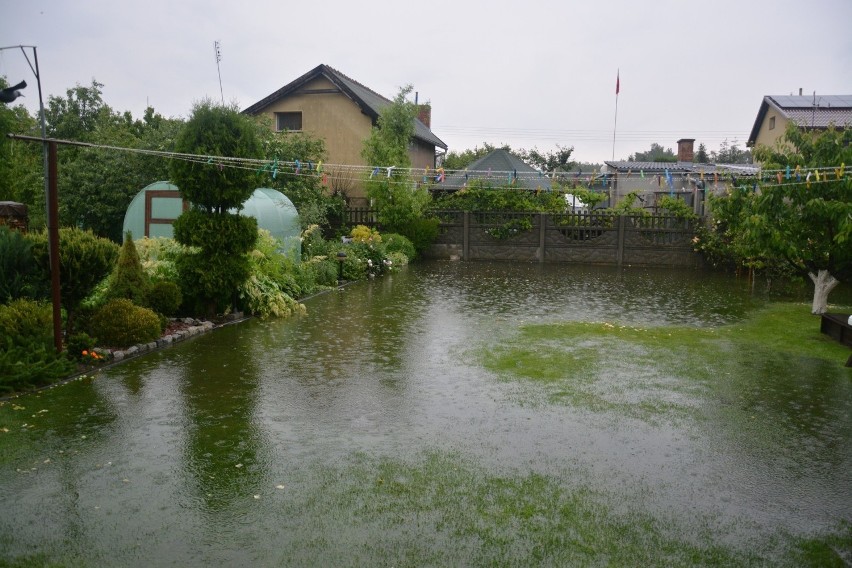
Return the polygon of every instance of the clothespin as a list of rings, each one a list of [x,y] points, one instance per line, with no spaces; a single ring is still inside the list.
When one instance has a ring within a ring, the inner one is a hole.
[[[376,175],[379,173],[380,169],[379,167],[375,167],[372,171],[370,175],[371,180],[375,175]]]
[[[778,184],[781,185],[783,177],[781,172],[778,172],[776,176]]]
[[[806,186],[809,190],[810,189],[811,181],[811,176],[812,172],[808,171],[807,175],[806,176]]]
[[[295,171],[296,175],[299,175],[300,173],[301,168],[301,164],[299,160],[295,160],[295,164],[296,166]]]
[[[392,174],[392,172],[395,167],[396,166],[389,166],[391,167],[387,167],[387,178],[390,179]]]
[[[795,168],[795,173],[797,182],[800,182],[801,180],[801,170],[800,165],[797,165]]]
[[[816,182],[820,182],[820,177],[819,170],[817,169],[815,169],[815,174]]]
[[[791,179],[791,169],[789,165],[787,165],[785,169],[785,177],[787,180]]]
[[[322,160],[320,160],[317,165],[316,167],[316,171],[319,173],[323,172],[322,171]]]

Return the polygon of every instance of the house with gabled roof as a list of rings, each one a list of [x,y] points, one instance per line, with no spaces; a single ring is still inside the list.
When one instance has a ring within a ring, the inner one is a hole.
[[[780,139],[784,136],[787,126],[791,122],[802,128],[823,130],[832,125],[839,129],[852,128],[852,95],[803,95],[800,89],[799,95],[781,96],[776,95],[764,96],[747,143],[748,147],[762,145],[774,148]]]
[[[325,140],[328,163],[369,166],[375,164],[366,164],[361,156],[364,141],[369,137],[372,127],[376,125],[381,110],[392,101],[327,65],[321,64],[298,78],[245,109],[243,113],[256,116],[265,115],[272,119],[276,131],[304,132]],[[409,151],[413,168],[435,169],[437,152],[446,153],[447,145],[431,131],[431,105],[419,105],[419,116],[414,119],[415,132]],[[350,205],[367,204],[362,183],[354,183],[349,190]]]

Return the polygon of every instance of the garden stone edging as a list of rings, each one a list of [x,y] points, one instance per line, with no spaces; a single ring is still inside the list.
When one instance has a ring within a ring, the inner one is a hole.
[[[210,331],[217,327],[212,321],[198,320],[191,318],[183,318],[181,321],[189,325],[189,327],[182,329],[151,342],[134,345],[125,349],[106,349],[98,351],[107,356],[110,362],[118,362],[130,357],[136,356],[156,349],[161,348],[194,336]]]

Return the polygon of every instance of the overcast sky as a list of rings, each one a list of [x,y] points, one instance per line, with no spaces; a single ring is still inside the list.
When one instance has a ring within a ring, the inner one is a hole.
[[[744,146],[764,94],[852,94],[852,0],[719,0],[704,2],[683,0],[491,1],[435,0],[429,2],[322,0],[301,3],[265,0],[146,0],[0,0],[0,46],[37,45],[45,100],[77,84],[103,83],[104,100],[113,108],[140,117],[147,104],[166,116],[187,116],[195,100],[221,97],[213,42],[221,44],[221,82],[225,100],[246,108],[318,65],[327,64],[390,99],[407,83],[432,105],[432,130],[456,152],[487,142],[544,150],[573,145],[575,160],[598,161],[612,158],[616,105],[616,74],[621,73],[614,154],[620,160],[655,143],[674,148],[679,137],[694,138],[714,151],[725,138]],[[27,79],[26,105],[35,112],[38,98],[34,76],[20,50],[0,51],[0,71],[12,84]]]

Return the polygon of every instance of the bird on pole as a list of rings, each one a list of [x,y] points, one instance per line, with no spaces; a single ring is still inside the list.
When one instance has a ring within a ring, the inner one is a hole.
[[[25,96],[19,91],[27,86],[26,81],[21,81],[20,83],[14,86],[6,88],[0,90],[0,103],[11,103],[19,97]]]

